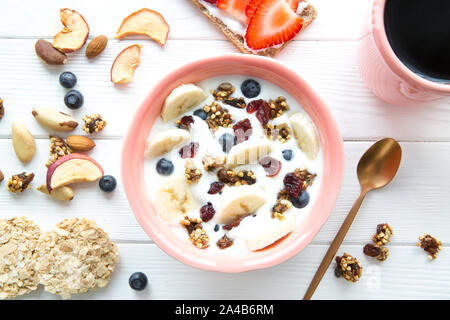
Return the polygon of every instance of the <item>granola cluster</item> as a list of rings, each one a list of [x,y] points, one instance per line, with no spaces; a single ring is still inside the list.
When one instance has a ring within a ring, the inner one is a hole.
[[[246,108],[246,104],[244,98],[238,98],[230,97],[223,100],[223,103],[231,106],[237,108],[242,109]]]
[[[275,124],[274,124],[269,123],[264,126],[265,128],[266,135],[269,140],[274,140],[278,139],[281,143],[284,143],[288,141],[291,137],[292,130],[287,123]]]
[[[207,113],[207,117],[206,121],[210,129],[216,130],[220,127],[229,128],[233,122],[233,118],[227,109],[222,108],[222,107],[217,101],[213,101],[210,105],[204,105],[203,110]]]
[[[0,299],[13,298],[28,293],[37,289],[39,282],[38,276],[35,269],[35,263],[37,255],[36,250],[41,231],[38,226],[32,222],[22,217],[20,218],[14,218],[7,220],[0,220]]]
[[[235,91],[235,90],[234,86],[230,83],[228,82],[224,82],[219,85],[217,89],[212,91],[211,93],[213,96],[215,100],[222,101],[226,99],[232,95]]]
[[[0,121],[3,118],[5,111],[3,104],[4,99],[0,98]]]
[[[190,241],[199,249],[205,249],[209,247],[209,238],[202,226],[202,219],[198,218],[190,218],[186,215],[179,223],[188,231]]]
[[[254,171],[241,170],[237,172],[231,169],[227,169],[223,168],[217,172],[217,176],[220,182],[222,182],[230,186],[251,185],[256,183],[256,175],[252,172]]]
[[[205,170],[208,171],[214,171],[214,170],[223,166],[226,160],[226,158],[222,156],[218,156],[214,157],[206,155],[206,156],[203,157],[202,162],[203,165]]]
[[[376,234],[373,235],[372,240],[375,243],[380,246],[382,246],[390,242],[390,239],[393,235],[392,227],[385,223],[377,225],[377,227]]]
[[[89,134],[96,132],[99,132],[103,130],[107,123],[101,116],[100,114],[95,114],[91,115],[87,115],[82,118],[85,124],[84,124],[82,130]]]
[[[436,259],[437,255],[437,254],[442,248],[442,242],[440,241],[428,234],[426,234],[419,237],[419,241],[416,245],[424,249],[424,251],[428,252],[429,254],[429,259]]]
[[[40,283],[44,285],[46,291],[60,295],[65,299],[70,298],[71,294],[78,293],[83,293],[93,289],[101,288],[106,286],[118,260],[118,251],[116,245],[111,242],[107,234],[96,225],[93,221],[74,218],[76,219],[66,219],[56,225],[55,229],[44,234],[38,244],[38,256],[35,270],[39,273]]]
[[[15,175],[14,175],[9,179],[7,184],[7,188],[10,192],[15,193],[22,192],[30,188],[30,184],[34,178],[34,173],[30,173],[22,172],[22,173]]]
[[[199,169],[195,167],[195,165],[192,160],[188,160],[190,161],[186,161],[185,168],[185,176],[187,180],[187,181],[190,185],[192,182],[198,182],[202,176],[202,171]]]
[[[280,116],[285,112],[283,111],[287,111],[290,109],[285,97],[279,96],[281,97],[278,97],[274,100],[269,100],[269,104],[270,108],[269,117],[271,120],[276,118]]]
[[[306,169],[301,169],[297,168],[294,172],[294,175],[298,177],[299,179],[303,181],[303,189],[305,190],[310,186],[313,184],[315,177],[316,179],[317,174],[313,174],[311,173]]]
[[[63,138],[60,137],[55,135],[49,135],[50,143],[50,157],[46,164],[45,163],[46,167],[50,167],[56,160],[65,155],[71,154],[73,152],[72,151]]]
[[[346,280],[350,282],[357,282],[361,278],[362,274],[362,267],[359,261],[354,257],[347,253],[344,253],[343,256],[336,256],[335,260],[337,265],[335,269],[335,273],[336,277],[342,277]]]
[[[279,220],[283,220],[285,219],[284,212],[288,210],[288,209],[292,207],[292,203],[289,200],[285,199],[277,199],[276,203],[272,208],[272,218],[278,218]]]

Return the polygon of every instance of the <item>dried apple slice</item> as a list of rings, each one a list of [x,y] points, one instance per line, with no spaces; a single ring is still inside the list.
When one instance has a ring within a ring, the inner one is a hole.
[[[77,182],[92,182],[100,179],[103,175],[103,168],[93,159],[85,154],[73,153],[64,156],[55,161],[47,170],[47,188],[49,193],[51,193],[53,189],[59,188]]]
[[[129,83],[132,79],[135,70],[140,63],[140,59],[141,45],[135,44],[126,48],[118,54],[114,62],[111,69],[111,81],[117,84],[124,84]]]
[[[54,36],[53,41],[53,47],[57,49],[62,52],[67,53],[73,52],[81,49],[87,40],[89,33],[89,27],[86,21],[81,14],[74,10],[66,8],[60,10],[60,15],[61,21],[64,26],[64,28]]]
[[[129,35],[146,35],[157,42],[162,46],[164,46],[166,42],[170,28],[163,16],[159,13],[153,10],[143,8],[131,14],[124,19],[116,34],[116,39],[121,39]]]

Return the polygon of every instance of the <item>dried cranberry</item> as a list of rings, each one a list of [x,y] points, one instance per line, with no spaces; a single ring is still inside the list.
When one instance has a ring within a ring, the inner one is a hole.
[[[223,188],[225,184],[222,182],[215,182],[211,183],[209,191],[206,193],[211,194],[216,194],[220,192]]]
[[[363,249],[364,254],[369,256],[372,257],[376,257],[380,255],[381,253],[381,248],[372,244],[368,243],[370,244],[366,244]]]
[[[226,225],[222,226],[222,229],[229,231],[230,230],[238,226],[239,226],[243,219],[244,219],[249,216],[251,216],[251,214],[246,214],[242,216],[238,218],[238,219],[231,223]]]
[[[217,0],[203,0],[205,1],[212,4],[216,4]]]
[[[247,106],[247,109],[246,109],[248,113],[252,113],[256,111],[256,117],[260,122],[263,125],[267,124],[270,118],[270,106],[266,101],[262,99],[257,99],[259,100],[254,100],[250,102]]]
[[[249,119],[247,118],[245,119],[240,121],[233,125],[233,129],[235,134],[237,143],[240,143],[246,141],[252,134],[252,126]]]
[[[249,113],[253,113],[258,109],[260,104],[260,103],[258,102],[262,100],[254,100],[249,103],[248,104],[246,110]]]
[[[211,202],[208,202],[208,203],[200,208],[200,218],[201,218],[203,222],[207,222],[211,220],[213,217],[215,213],[215,210]]]
[[[283,182],[286,190],[288,191],[291,196],[295,198],[298,197],[298,196],[302,189],[303,181],[297,177],[294,173],[288,173],[284,178]]]
[[[179,151],[180,156],[184,159],[187,158],[191,158],[195,157],[196,153],[197,153],[199,145],[199,143],[195,142],[191,142],[191,143],[182,147]]]
[[[264,168],[267,177],[273,177],[277,175],[280,171],[281,169],[282,163],[276,159],[268,156],[261,159],[260,158],[259,164]]]
[[[179,124],[178,122],[178,127],[182,129],[186,129],[188,130],[191,124],[194,123],[194,120],[193,116],[183,116],[180,120]]]

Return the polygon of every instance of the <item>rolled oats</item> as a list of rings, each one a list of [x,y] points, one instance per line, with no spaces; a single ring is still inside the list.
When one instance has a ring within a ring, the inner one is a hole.
[[[36,250],[41,231],[38,226],[25,218],[21,217],[7,220],[0,220],[0,299],[13,298],[30,292],[36,290],[39,283],[38,277],[35,271],[35,266],[37,254]]]
[[[36,269],[39,275],[40,283],[44,285],[46,291],[60,295],[64,298],[70,298],[71,294],[77,293],[81,293],[106,286],[118,260],[118,253],[116,245],[110,241],[109,236],[92,221],[85,219],[66,219],[56,225],[53,231],[43,234],[38,246],[38,256],[36,265]]]

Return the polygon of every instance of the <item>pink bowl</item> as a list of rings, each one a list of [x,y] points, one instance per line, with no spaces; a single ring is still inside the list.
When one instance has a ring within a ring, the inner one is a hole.
[[[343,144],[337,125],[325,104],[303,79],[290,69],[275,60],[256,56],[235,54],[204,59],[190,63],[168,74],[155,86],[135,114],[125,140],[122,155],[122,180],[129,203],[138,221],[157,245],[167,253],[182,262],[200,269],[232,273],[252,270],[274,266],[292,257],[308,245],[326,221],[333,209],[342,182],[344,162]],[[148,196],[143,168],[145,144],[153,123],[160,113],[164,100],[171,91],[182,83],[194,83],[208,78],[229,74],[237,74],[260,78],[276,84],[299,102],[312,119],[318,131],[324,159],[322,182],[318,196],[308,217],[289,235],[269,248],[237,258],[212,254],[204,250],[197,249],[190,243],[175,236],[167,225],[157,215]]]

